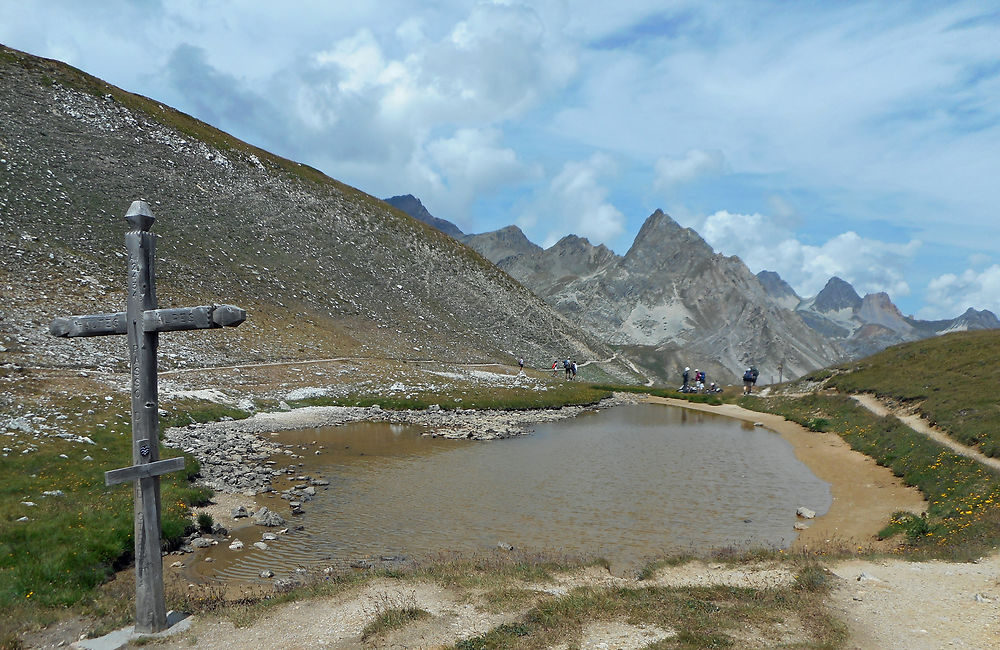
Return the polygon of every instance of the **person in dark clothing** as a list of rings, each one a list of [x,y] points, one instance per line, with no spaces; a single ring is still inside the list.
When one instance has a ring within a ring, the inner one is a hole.
[[[748,367],[743,375],[744,390],[742,394],[747,395],[751,394],[754,379],[753,376],[752,368]]]
[[[755,388],[757,379],[758,379],[759,373],[755,366],[751,366],[750,371],[751,369],[752,379],[752,384]]]
[[[682,376],[683,381],[682,386],[682,391],[686,391],[688,387],[689,383],[689,374],[690,368],[685,366]]]

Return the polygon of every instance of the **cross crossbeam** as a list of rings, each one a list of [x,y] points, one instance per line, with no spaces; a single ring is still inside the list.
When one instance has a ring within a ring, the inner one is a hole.
[[[143,312],[142,330],[147,333],[201,329],[211,329],[241,324],[246,318],[246,311],[233,305],[209,305],[185,308],[156,309]],[[127,333],[126,311],[106,314],[84,315],[55,318],[49,328],[51,335],[61,337],[81,337],[123,334]]]
[[[149,232],[155,220],[147,202],[134,200],[125,217],[132,229],[124,236],[128,259],[126,312],[120,312],[55,318],[50,325],[50,334],[61,337],[80,337],[124,334],[128,337],[131,373],[131,401],[133,448],[133,465],[104,473],[106,486],[133,481],[135,528],[136,606],[136,633],[155,633],[166,629],[166,614],[163,584],[160,533],[160,493],[159,476],[184,469],[184,458],[159,459],[159,440],[157,366],[158,334],[164,332],[239,326],[246,318],[246,311],[233,305],[210,305],[182,308],[157,309],[154,266],[156,235]]]

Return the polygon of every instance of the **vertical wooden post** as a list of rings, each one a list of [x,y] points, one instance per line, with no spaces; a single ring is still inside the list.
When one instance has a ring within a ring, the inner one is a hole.
[[[128,276],[126,314],[131,373],[131,410],[134,465],[158,461],[159,452],[157,362],[158,332],[144,332],[144,312],[157,309],[154,266],[156,236],[149,231],[155,220],[148,204],[143,201],[133,201],[126,215],[131,231],[124,235],[128,257]],[[151,477],[135,480],[134,486],[136,599],[136,632],[149,633],[166,630],[166,610],[163,589],[160,524],[160,487],[158,478]]]

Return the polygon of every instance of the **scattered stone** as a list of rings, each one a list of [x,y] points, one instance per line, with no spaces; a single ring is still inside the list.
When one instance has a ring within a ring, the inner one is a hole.
[[[270,570],[264,570],[260,572],[259,576],[262,578],[273,578],[274,574],[274,572]]]
[[[497,548],[508,552],[514,550],[514,546],[508,543],[501,541],[497,542]]]
[[[857,581],[862,582],[883,582],[876,577],[871,575],[864,571],[863,571],[857,576]]]
[[[796,522],[793,527],[796,531],[801,531],[805,530],[809,528],[809,525],[802,522]]]
[[[808,519],[813,519],[816,515],[815,511],[809,509],[805,507],[798,507],[796,511],[796,515],[803,518]]]
[[[198,537],[191,541],[191,546],[195,548],[206,548],[217,544],[217,541],[209,538],[202,537]]]
[[[229,550],[240,550],[244,548],[244,545],[241,540],[235,539],[229,546]]]
[[[984,603],[991,603],[992,599],[986,596],[981,593],[976,593],[973,599],[977,602]]]
[[[44,491],[41,493],[45,496],[64,496],[64,492],[60,490],[56,490],[48,491]]]
[[[265,505],[253,515],[252,519],[255,524],[263,526],[272,527],[283,526],[286,522],[279,514],[269,510]]]
[[[84,459],[81,460],[88,461],[93,461],[94,459],[89,455],[88,455],[82,458]]]
[[[25,522],[29,521],[29,518],[27,516],[23,516],[19,518],[15,521],[21,522]]]
[[[273,533],[267,532],[262,535],[262,539],[266,541],[273,541],[278,539],[278,536]]]
[[[262,541],[258,541],[253,544],[253,546],[259,550],[264,551],[268,550],[269,546],[264,542]]]
[[[184,566],[183,562],[179,561],[176,561],[171,564],[171,568],[183,568]]]
[[[20,505],[28,507],[33,507],[37,506],[37,504],[33,502],[29,501],[23,501],[19,503],[21,504]]]
[[[279,400],[278,408],[283,411],[290,411],[292,410],[288,403],[283,400],[281,400],[280,402]]]
[[[231,514],[232,518],[236,519],[249,517],[249,513],[245,507],[241,505],[236,508],[232,509]]]
[[[441,409],[440,405],[436,404],[431,404],[431,405],[427,407],[427,411],[432,412],[437,412],[441,411]]]

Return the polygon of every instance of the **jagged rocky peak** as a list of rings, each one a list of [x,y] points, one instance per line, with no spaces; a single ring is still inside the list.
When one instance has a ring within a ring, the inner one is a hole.
[[[419,199],[411,194],[405,194],[383,199],[386,203],[402,211],[418,220],[435,228],[454,238],[458,239],[464,235],[463,231],[450,221],[433,216],[426,208]]]
[[[968,329],[996,329],[1000,328],[1000,319],[992,312],[988,310],[977,310],[973,308],[969,308],[961,315],[954,320],[954,326],[964,326]]]
[[[460,240],[478,252],[486,258],[496,263],[506,258],[521,255],[530,255],[543,250],[539,246],[531,242],[517,225],[511,225],[498,230],[479,234],[461,236]]]
[[[859,319],[866,324],[877,324],[899,333],[906,333],[914,328],[906,321],[902,314],[885,292],[866,294],[857,311]]]
[[[765,290],[767,294],[781,306],[790,309],[794,309],[802,299],[794,290],[777,272],[766,270],[761,270],[756,276]]]
[[[714,251],[695,230],[680,226],[675,220],[658,208],[646,220],[635,238],[631,247],[625,256],[626,263],[630,265],[638,263],[644,265],[651,264],[653,260],[668,261],[679,261],[689,258],[701,258],[714,255]]]
[[[816,311],[826,313],[847,309],[856,310],[861,307],[862,300],[855,290],[852,285],[838,277],[834,275],[827,283],[813,301],[813,306]]]
[[[616,257],[615,253],[602,244],[595,246],[586,238],[571,234],[559,240],[552,248],[555,253],[561,256],[570,256],[586,258],[596,264],[602,264]]]

